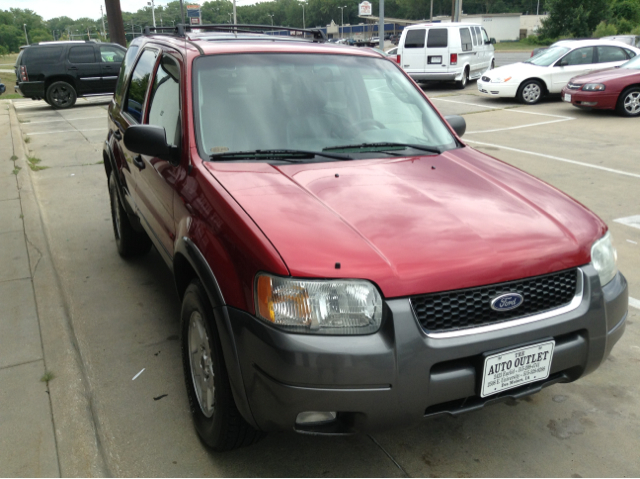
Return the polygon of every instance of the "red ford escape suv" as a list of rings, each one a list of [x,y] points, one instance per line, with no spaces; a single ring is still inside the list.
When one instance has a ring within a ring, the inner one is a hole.
[[[325,43],[321,31],[249,26],[217,25],[153,30],[134,40],[126,53],[109,113],[109,133],[103,149],[117,248],[122,257],[145,254],[153,244],[171,269],[182,305],[182,348],[186,385],[197,432],[214,450],[226,450],[255,442],[264,432],[291,428],[301,433],[338,434],[406,426],[439,414],[459,414],[498,401],[530,395],[553,383],[573,381],[597,369],[624,331],[628,305],[627,283],[616,267],[616,255],[606,226],[597,216],[566,195],[522,171],[466,146],[460,139],[466,124],[461,117],[442,118],[419,87],[394,63],[371,50]]]

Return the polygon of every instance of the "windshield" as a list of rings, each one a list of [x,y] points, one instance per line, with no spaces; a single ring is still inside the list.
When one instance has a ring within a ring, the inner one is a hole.
[[[549,47],[551,48],[542,51],[525,62],[539,66],[548,66],[552,64],[568,52],[570,49],[566,47]]]
[[[622,65],[621,66],[620,68],[640,69],[640,55],[638,55]]]
[[[206,158],[212,155],[260,150],[289,150],[320,151],[340,146],[376,143],[396,143],[435,147],[440,151],[457,147],[454,137],[426,100],[392,63],[384,59],[343,55],[259,54],[202,56],[196,60],[194,71],[194,100],[196,115],[196,129],[200,153]],[[384,152],[372,153],[368,147],[368,158],[385,156]]]

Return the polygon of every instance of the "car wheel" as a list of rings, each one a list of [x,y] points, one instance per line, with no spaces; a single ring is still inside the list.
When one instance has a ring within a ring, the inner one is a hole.
[[[59,81],[51,84],[47,89],[46,96],[47,101],[53,108],[60,109],[69,108],[75,104],[77,97],[76,90],[68,83],[63,81]]]
[[[620,95],[616,108],[619,114],[629,117],[633,117],[640,116],[640,87],[633,87],[626,90]]]
[[[115,173],[111,172],[109,179],[109,191],[111,207],[112,221],[117,248],[120,256],[125,257],[141,256],[147,253],[151,247],[151,242],[148,236],[145,232],[139,232],[134,229],[130,222],[127,214],[121,203],[117,190],[117,186],[115,178]]]
[[[263,433],[254,429],[246,422],[237,409],[231,389],[223,357],[220,341],[215,324],[213,309],[201,283],[197,280],[193,280],[185,292],[181,312],[181,347],[187,393],[196,431],[204,443],[216,451],[226,451],[253,444],[263,437]]]
[[[522,83],[517,93],[518,100],[522,103],[531,105],[535,104],[539,102],[543,95],[543,88],[540,82],[536,80],[528,80]]]
[[[469,69],[465,67],[461,80],[457,81],[456,82],[455,84],[457,89],[464,89],[466,86],[468,82],[469,74]]]

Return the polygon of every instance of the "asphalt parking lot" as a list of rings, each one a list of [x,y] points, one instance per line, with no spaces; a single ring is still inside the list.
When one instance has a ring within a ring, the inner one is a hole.
[[[640,292],[640,156],[637,147],[638,119],[624,119],[607,112],[582,112],[553,98],[525,108],[514,101],[480,98],[473,81],[464,91],[436,84],[423,87],[443,115],[462,114],[467,122],[467,144],[544,180],[577,199],[604,219],[611,229],[618,252],[618,265],[629,281],[631,301],[627,330],[609,358],[595,373],[575,383],[554,386],[526,399],[496,405],[459,417],[443,417],[423,422],[412,429],[336,438],[301,436],[289,431],[270,435],[255,446],[224,454],[210,454],[196,437],[188,409],[178,343],[178,302],[168,270],[155,250],[137,261],[124,261],[116,254],[101,150],[106,132],[106,99],[80,100],[73,109],[55,111],[43,102],[15,101],[14,106],[29,156],[43,169],[30,172],[52,258],[82,365],[101,456],[110,475],[121,476],[556,476],[570,477],[637,476],[640,467]],[[53,403],[54,415],[66,405]],[[68,459],[60,458],[63,476]]]

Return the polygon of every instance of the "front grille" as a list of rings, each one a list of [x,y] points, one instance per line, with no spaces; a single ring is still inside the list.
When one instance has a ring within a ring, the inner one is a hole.
[[[486,82],[490,82],[491,80],[490,78],[486,76],[482,76],[482,81]]]
[[[568,89],[574,90],[578,90],[584,85],[580,84],[568,83],[567,86]]]
[[[561,307],[571,302],[576,293],[577,281],[577,269],[572,269],[556,273],[519,280],[479,287],[415,296],[409,299],[415,315],[424,329],[429,332],[448,331],[469,328],[501,322],[540,313]],[[492,299],[502,294],[515,292],[523,296],[524,300],[520,307],[508,311],[496,311],[491,308]]]

